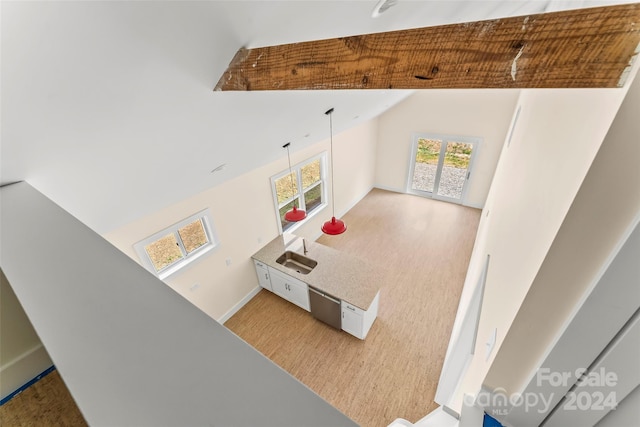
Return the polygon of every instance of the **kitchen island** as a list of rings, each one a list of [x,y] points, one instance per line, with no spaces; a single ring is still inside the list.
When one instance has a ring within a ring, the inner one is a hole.
[[[365,338],[377,315],[380,289],[383,285],[383,274],[374,266],[356,257],[315,242],[305,241],[300,237],[290,234],[285,234],[275,238],[252,256],[254,261],[259,282],[262,287],[277,294],[304,309],[313,312],[309,299],[309,288],[312,292],[320,293],[339,301],[341,313],[341,329],[361,339]],[[307,273],[298,271],[276,262],[287,251],[301,255],[318,263]]]

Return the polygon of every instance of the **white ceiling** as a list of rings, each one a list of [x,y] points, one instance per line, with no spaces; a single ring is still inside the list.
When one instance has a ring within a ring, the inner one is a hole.
[[[557,10],[626,2],[622,1],[402,1],[375,20],[370,15],[377,0],[363,1],[57,2],[1,2],[1,184],[25,179],[99,233],[107,231],[284,156],[281,145],[292,140],[292,152],[328,137],[328,123],[323,111],[335,106],[334,121],[336,132],[376,116],[409,95],[409,91],[221,92],[211,91],[236,51],[242,46],[253,47],[333,37],[487,19]],[[225,162],[228,166],[222,173],[210,174],[211,169]]]

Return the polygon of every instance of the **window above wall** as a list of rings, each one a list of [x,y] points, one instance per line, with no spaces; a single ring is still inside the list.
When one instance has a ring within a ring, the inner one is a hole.
[[[176,272],[216,247],[219,243],[215,234],[210,212],[206,209],[162,230],[135,244],[134,247],[144,266],[150,271],[163,279]]]
[[[326,200],[326,153],[322,153],[292,167],[291,174],[287,169],[271,178],[272,190],[278,223],[280,233],[293,230],[327,205]],[[289,222],[284,219],[284,214],[293,207],[295,202],[299,208],[307,211],[307,219],[297,222]]]

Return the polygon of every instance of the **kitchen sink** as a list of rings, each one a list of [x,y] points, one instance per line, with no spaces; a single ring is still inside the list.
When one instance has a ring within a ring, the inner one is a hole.
[[[313,270],[317,265],[317,261],[311,259],[292,251],[287,251],[277,258],[276,262],[280,264],[301,274],[307,274]]]

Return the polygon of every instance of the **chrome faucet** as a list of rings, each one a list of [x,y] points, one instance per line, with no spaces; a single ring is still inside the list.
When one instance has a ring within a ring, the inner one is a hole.
[[[303,247],[304,255],[306,255],[308,251],[306,246],[306,242],[305,238],[302,238]]]

